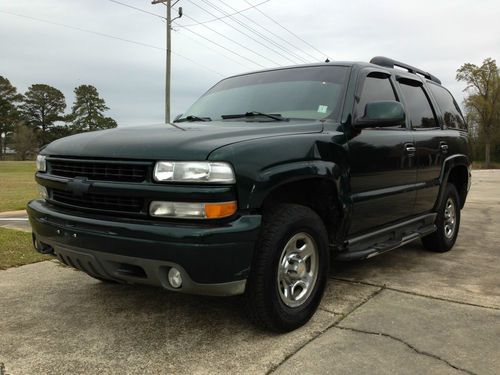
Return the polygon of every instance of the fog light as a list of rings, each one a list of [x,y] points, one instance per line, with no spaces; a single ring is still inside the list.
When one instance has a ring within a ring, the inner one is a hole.
[[[180,288],[182,284],[182,279],[181,274],[179,270],[173,267],[169,270],[168,274],[168,278],[170,285],[174,288]]]
[[[42,185],[38,185],[38,189],[40,197],[43,199],[47,199],[48,197],[48,193],[47,189],[43,186]]]

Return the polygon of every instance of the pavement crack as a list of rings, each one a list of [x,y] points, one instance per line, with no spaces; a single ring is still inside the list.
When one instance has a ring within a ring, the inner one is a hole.
[[[343,314],[337,313],[329,309],[322,307],[318,307],[318,310],[320,310],[328,313],[334,315],[341,315]]]
[[[283,360],[277,364],[271,367],[266,373],[266,375],[270,374],[276,371],[280,366],[306,346],[313,341],[332,328],[336,327],[339,324],[351,314],[385,289],[385,287],[381,287],[365,298],[348,312],[344,314],[333,313],[335,315],[340,315],[339,320],[329,325],[323,329],[318,331],[317,334],[312,337],[304,343],[291,353],[285,356]],[[319,308],[331,314],[332,312],[325,309]]]
[[[382,285],[365,281],[354,280],[352,279],[334,277],[330,277],[331,280],[341,281],[350,283],[376,287],[383,288],[387,290],[393,291],[410,295],[422,297],[436,300],[441,301],[470,306],[488,309],[500,311],[500,308],[491,306],[486,306],[478,304],[454,300],[446,298],[433,296],[414,292],[387,286],[388,285]]]
[[[344,326],[336,325],[334,328],[343,330],[372,335],[381,336],[391,339],[403,344],[416,353],[420,355],[426,356],[440,361],[444,363],[450,367],[456,370],[466,373],[470,375],[478,375],[471,371],[457,366],[453,364],[447,360],[437,355],[419,349],[407,342],[402,339],[383,332],[377,332],[358,329]]]

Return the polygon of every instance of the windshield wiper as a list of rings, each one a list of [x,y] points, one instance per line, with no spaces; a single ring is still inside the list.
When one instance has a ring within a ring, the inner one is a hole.
[[[204,122],[211,121],[211,118],[209,117],[202,117],[190,115],[184,118],[181,118],[173,122],[179,123],[182,122],[194,122],[199,121]]]
[[[272,119],[276,121],[288,121],[288,119],[283,117],[281,114],[270,114],[254,111],[249,111],[251,112],[247,112],[244,114],[238,114],[222,115],[221,118],[224,119],[230,119],[245,118],[262,117],[266,117]]]

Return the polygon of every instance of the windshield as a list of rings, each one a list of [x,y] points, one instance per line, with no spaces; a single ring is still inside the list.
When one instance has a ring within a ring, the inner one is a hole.
[[[350,68],[342,66],[319,66],[317,67],[304,67],[254,73],[225,79],[214,86],[189,108],[181,119],[205,119],[218,120],[231,118],[231,115],[241,115],[242,119],[254,121],[268,121],[273,119],[258,114],[268,114],[279,115],[284,118],[317,120],[327,118],[337,119],[339,112],[345,86]],[[252,112],[252,116],[243,116]]]

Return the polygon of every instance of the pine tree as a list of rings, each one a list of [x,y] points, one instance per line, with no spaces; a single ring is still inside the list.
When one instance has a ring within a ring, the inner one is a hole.
[[[10,82],[7,78],[0,76],[0,134],[5,133],[7,136],[14,131],[15,125],[19,118],[19,112],[17,107],[23,98],[21,94],[18,94],[17,90]],[[6,151],[0,147],[0,156]]]
[[[70,117],[72,121],[75,132],[83,132],[99,130],[113,128],[117,126],[116,122],[112,119],[108,117],[104,117],[103,113],[109,109],[106,105],[104,99],[100,97],[96,88],[91,85],[81,85],[74,89],[75,97],[75,101],[72,108],[72,113]]]
[[[62,92],[55,88],[44,84],[33,84],[25,94],[24,102],[21,108],[26,123],[33,128],[40,130],[40,141],[43,146],[52,140],[50,136],[50,131],[56,121],[60,121],[64,120],[64,111],[66,107],[65,98]]]

